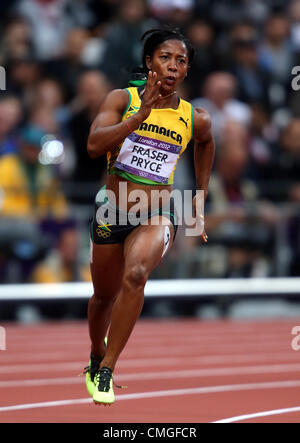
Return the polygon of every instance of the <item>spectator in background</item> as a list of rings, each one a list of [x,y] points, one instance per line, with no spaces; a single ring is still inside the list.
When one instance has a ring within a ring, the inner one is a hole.
[[[35,90],[31,108],[29,110],[29,120],[35,125],[43,129],[46,133],[51,134],[63,135],[63,131],[59,124],[64,124],[64,113],[65,97],[64,90],[61,84],[56,80],[45,76],[42,80],[37,83]]]
[[[195,54],[192,65],[189,70],[188,79],[188,86],[190,89],[190,94],[191,98],[196,98],[207,76],[217,68],[218,64],[218,60],[215,42],[215,36],[213,28],[210,24],[202,20],[196,20],[190,24],[187,30],[187,36],[195,48]]]
[[[11,153],[15,153],[17,150],[17,145],[16,134],[14,133],[20,122],[22,117],[22,111],[21,104],[17,97],[10,95],[4,95],[4,97],[0,96],[0,156]]]
[[[292,0],[290,3],[288,10],[288,15],[291,25],[291,41],[294,48],[298,53],[300,50],[300,0]]]
[[[271,158],[271,145],[277,140],[279,133],[278,128],[271,119],[271,115],[266,106],[262,103],[251,103],[251,114],[252,116],[249,128],[249,148],[251,159],[251,165],[249,168],[249,176],[258,183],[258,187],[260,179],[264,177],[264,169],[268,164]]]
[[[214,173],[212,175],[210,183],[209,202],[209,207],[214,209],[216,212],[227,207],[227,204],[236,206],[238,208],[242,208],[245,202],[255,201],[257,194],[257,190],[254,183],[246,179],[246,174],[249,161],[248,138],[248,131],[245,126],[237,122],[231,121],[227,121],[224,127],[222,139],[216,156]],[[229,213],[233,214],[230,209]]]
[[[28,56],[33,53],[33,49],[32,36],[30,26],[26,19],[22,17],[13,17],[7,21],[2,32],[2,37],[0,43],[0,61],[2,65],[6,65],[10,59],[15,59],[24,57]]]
[[[206,230],[211,241],[227,246],[226,253],[227,257],[223,259],[223,265],[219,264],[218,269],[223,269],[223,277],[244,277],[265,276],[270,274],[271,270],[265,255],[270,252],[268,249],[273,231],[273,224],[276,216],[266,204],[261,207],[255,206],[257,212],[253,212],[253,204],[257,202],[258,190],[254,182],[247,178],[247,170],[249,165],[248,130],[242,125],[236,122],[227,122],[223,135],[223,140],[216,157],[215,170],[211,178],[208,199],[208,212],[206,216]],[[212,254],[218,253],[212,246]],[[219,261],[217,255],[213,260]],[[222,260],[222,253],[219,259]]]
[[[45,217],[62,218],[67,217],[67,205],[64,197],[60,189],[60,185],[55,176],[54,170],[49,166],[45,166],[39,163],[39,156],[41,148],[41,141],[45,133],[40,128],[30,125],[23,128],[20,136],[18,153],[3,155],[0,159],[0,187],[2,195],[2,200],[0,210],[1,217],[26,217],[33,220]]]
[[[163,23],[168,24],[172,23],[172,25],[178,26],[182,24],[186,25],[188,20],[191,16],[195,4],[195,0],[148,0],[149,10],[150,14],[157,20]]]
[[[277,13],[270,16],[264,26],[264,38],[259,48],[259,63],[262,69],[269,73],[271,85],[269,86],[270,98],[273,108],[281,107],[286,105],[288,93],[290,89],[290,81],[292,68],[296,63],[296,55],[290,39],[290,25],[286,15]]]
[[[279,201],[286,202],[287,200],[300,203],[300,118],[292,118],[288,124],[283,130],[279,138],[279,141],[272,146],[272,154],[269,162],[264,169],[264,174],[262,178],[267,185],[265,192],[265,197],[270,199],[273,201]]]
[[[90,188],[84,189],[84,185],[90,186],[94,187],[96,183],[100,184],[102,176],[106,169],[106,160],[103,156],[97,159],[91,160],[87,152],[87,141],[91,124],[97,114],[99,109],[110,89],[110,85],[106,77],[102,72],[96,71],[88,71],[80,77],[78,84],[78,90],[77,95],[74,101],[74,111],[69,123],[70,132],[75,152],[75,167],[72,176],[73,182],[80,186],[80,190],[84,192],[82,196],[73,196],[72,201],[79,203],[87,203],[92,201],[90,196],[93,195]]]
[[[45,132],[63,143],[64,150],[61,156],[56,161],[58,172],[62,180],[66,181],[71,177],[75,164],[75,153],[69,126],[68,125],[71,113],[71,108],[65,99],[65,91],[61,83],[54,78],[45,77],[37,84],[34,98],[32,106],[29,112],[29,119],[31,123],[42,128]]]
[[[77,84],[81,74],[84,72],[85,68],[82,58],[83,52],[89,40],[89,32],[84,29],[76,28],[70,31],[66,36],[62,52],[60,57],[54,58],[44,63],[44,70],[47,74],[49,76],[54,78],[62,84],[65,91],[67,101],[68,100],[72,100],[76,92]]]
[[[238,98],[243,101],[248,103],[255,102],[263,102],[268,104],[270,103],[269,88],[271,81],[269,73],[262,69],[259,63],[258,42],[258,37],[256,27],[246,24],[239,24],[234,26],[230,33],[231,49],[231,61],[228,66],[228,68],[236,78],[238,83]]]
[[[32,34],[36,55],[39,60],[46,60],[60,55],[63,49],[63,44],[66,36],[72,25],[65,9],[70,0],[21,0],[16,8],[16,12],[18,13],[28,20],[32,28]]]
[[[180,28],[185,35],[191,21],[193,17],[194,7],[195,3],[194,0],[172,0],[171,3],[168,14],[168,18],[165,24],[176,27]]]
[[[61,224],[68,216],[68,207],[64,196],[60,188],[60,183],[56,176],[53,166],[41,164],[41,142],[46,133],[34,125],[28,125],[21,131],[18,141],[18,152],[4,155],[0,158],[0,252],[5,258],[4,268],[6,273],[5,282],[26,282],[36,261],[42,258],[46,250],[52,243],[48,234],[41,231],[41,224],[46,220],[51,227],[52,231],[57,233]]]
[[[61,83],[52,78],[45,77],[39,81],[36,86],[34,99],[32,104],[33,108],[38,107],[42,108],[46,108],[50,111],[54,113],[60,108],[64,105],[65,100],[64,99],[64,91]]]
[[[87,281],[91,281],[89,263],[83,264],[80,260],[80,242],[78,230],[72,226],[61,231],[56,246],[43,261],[36,266],[32,273],[31,280],[34,283],[55,283],[66,282]]]
[[[272,6],[264,0],[216,0],[218,1],[209,2],[210,16],[213,21],[219,30],[228,30],[233,23],[246,21],[255,25],[260,24],[264,21],[269,14]]]
[[[284,86],[285,86],[290,77],[292,67],[295,61],[294,52],[291,45],[290,38],[290,25],[287,16],[283,14],[272,14],[267,20],[264,26],[264,38],[259,49],[260,65],[266,70],[270,72],[272,81],[277,82]]]
[[[240,101],[235,98],[237,87],[236,79],[233,75],[227,72],[214,72],[207,77],[203,87],[203,97],[193,100],[192,103],[194,107],[202,107],[208,111],[211,116],[213,133],[216,140],[217,146],[223,135],[223,131],[228,121],[235,121],[247,126],[249,125],[251,117],[251,111],[248,105]]]
[[[120,4],[119,16],[118,20],[110,25],[108,28],[106,40],[106,49],[103,56],[103,60],[100,67],[112,83],[115,88],[126,87],[129,79],[129,71],[133,66],[137,66],[141,64],[140,44],[140,39],[144,32],[150,28],[154,28],[157,23],[154,20],[147,17],[146,0],[125,0]],[[128,66],[128,72],[122,68]]]
[[[33,102],[35,94],[36,85],[42,77],[42,69],[41,65],[37,61],[37,60],[30,56],[19,57],[19,58],[10,60],[7,71],[7,89],[11,91],[18,96],[22,103],[26,113]]]

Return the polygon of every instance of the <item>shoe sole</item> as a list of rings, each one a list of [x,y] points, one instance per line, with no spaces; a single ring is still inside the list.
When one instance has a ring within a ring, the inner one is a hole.
[[[110,406],[114,403],[110,403],[96,402],[94,399],[94,404],[97,406],[101,406],[102,405],[106,407],[106,406]]]

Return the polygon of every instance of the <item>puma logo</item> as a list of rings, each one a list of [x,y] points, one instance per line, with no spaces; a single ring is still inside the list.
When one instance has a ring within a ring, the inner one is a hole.
[[[187,123],[189,119],[186,120],[186,121],[182,118],[184,117],[179,117],[179,121],[182,121],[185,125],[187,128]]]
[[[167,239],[165,243],[165,245],[166,247],[169,242],[170,238],[170,234],[168,232],[167,234]]]
[[[165,227],[164,236],[164,246],[163,248],[162,257],[164,256],[168,249],[168,246],[170,242],[170,231],[168,226]]]

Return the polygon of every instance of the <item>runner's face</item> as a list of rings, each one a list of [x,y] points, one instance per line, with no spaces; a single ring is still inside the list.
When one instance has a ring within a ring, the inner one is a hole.
[[[157,73],[157,80],[161,82],[161,89],[170,92],[176,89],[186,76],[188,68],[188,53],[185,44],[179,40],[167,40],[156,49],[152,57],[148,56],[146,60],[148,69]]]

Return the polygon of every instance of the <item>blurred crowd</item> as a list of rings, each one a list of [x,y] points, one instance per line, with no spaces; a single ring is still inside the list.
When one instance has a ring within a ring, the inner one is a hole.
[[[147,29],[165,24],[179,27],[196,48],[196,55],[188,76],[180,91],[181,97],[210,112],[216,147],[216,154],[206,208],[206,226],[209,242],[203,249],[195,237],[185,238],[179,234],[170,255],[155,273],[153,277],[238,277],[300,275],[300,78],[292,68],[300,66],[300,0],[12,0],[1,7],[0,28],[0,66],[5,68],[6,89],[0,91],[0,283],[90,281],[88,228],[95,193],[104,181],[106,166],[105,156],[93,161],[87,155],[86,144],[90,126],[108,92],[112,89],[126,87],[132,68],[141,64],[141,36]],[[175,184],[179,189],[193,189],[193,152],[191,144],[178,168]]]

